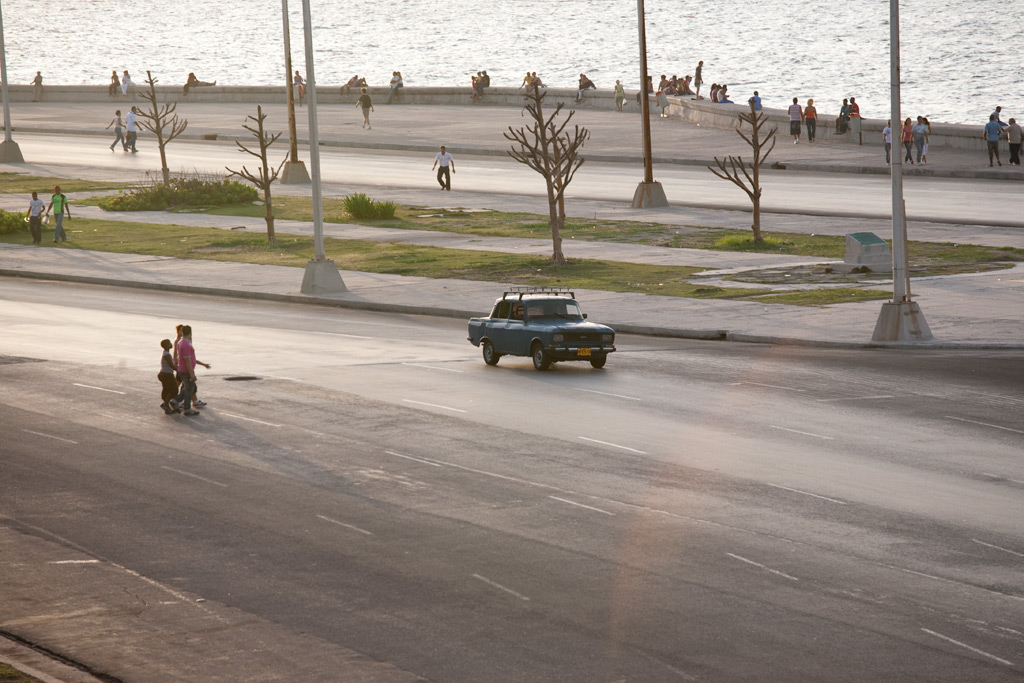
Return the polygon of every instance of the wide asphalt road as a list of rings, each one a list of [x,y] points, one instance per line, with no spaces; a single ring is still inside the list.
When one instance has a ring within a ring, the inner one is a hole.
[[[284,632],[308,634],[431,681],[1018,681],[1024,678],[1024,397],[1024,363],[1019,352],[849,351],[623,337],[604,371],[569,363],[539,374],[526,359],[505,358],[488,368],[465,338],[465,322],[7,279],[0,291],[0,483],[0,524],[53,538],[151,581],[272,621]],[[167,417],[157,408],[159,342],[179,320],[193,325],[198,356],[214,368],[200,371],[200,393],[210,404],[198,418]],[[87,650],[89,666],[129,680],[180,680],[180,671],[127,663],[114,645]],[[288,671],[266,670],[264,680],[288,680]]]
[[[761,176],[764,192],[762,210],[835,216],[850,215],[876,217],[891,216],[891,188],[888,176],[876,176],[765,170]],[[965,223],[975,225],[1021,224],[1024,220],[1024,198],[1019,181],[979,180],[907,176],[904,182],[905,201],[909,220]],[[18,142],[27,161],[46,159],[47,166],[63,165],[88,171],[67,171],[74,177],[97,177],[97,170],[109,169],[112,179],[140,179],[148,172],[160,175],[160,159],[154,140],[140,139],[138,155],[108,151],[109,139],[90,136],[20,134]],[[438,189],[431,168],[433,154],[325,147],[321,149],[322,181],[371,189],[375,187]],[[451,202],[463,191],[535,196],[544,194],[544,183],[538,174],[504,156],[460,156],[456,161]],[[716,177],[702,166],[659,165],[655,172],[672,204],[749,210],[750,204],[744,193],[734,185]],[[635,164],[588,162],[581,168],[567,191],[567,198],[630,202],[637,183],[643,178],[643,167]],[[243,165],[253,168],[254,159],[227,142],[176,141],[167,146],[168,166],[173,171],[199,171],[223,176],[226,167],[238,170]],[[282,144],[271,156],[280,160],[288,149]]]

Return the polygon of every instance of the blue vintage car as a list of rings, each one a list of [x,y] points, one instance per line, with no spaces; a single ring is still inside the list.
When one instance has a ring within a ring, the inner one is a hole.
[[[496,365],[502,355],[531,356],[536,370],[547,370],[552,363],[563,361],[589,361],[594,368],[604,368],[608,354],[615,351],[614,330],[608,326],[586,321],[573,292],[566,288],[511,286],[495,304],[489,316],[470,319],[468,340],[474,345],[481,347],[484,360],[488,365]]]

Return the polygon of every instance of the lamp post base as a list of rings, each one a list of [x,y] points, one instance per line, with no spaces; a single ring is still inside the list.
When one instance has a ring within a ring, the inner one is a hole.
[[[287,161],[283,169],[280,178],[281,184],[309,184],[311,180],[310,176],[305,166],[304,162],[300,161],[291,162]]]
[[[24,158],[17,143],[12,140],[6,140],[0,143],[0,163],[24,163]]]
[[[669,204],[661,183],[657,181],[651,182],[640,182],[636,190],[631,205],[632,208],[649,208],[668,207]]]
[[[934,338],[919,306],[916,302],[907,301],[903,302],[888,302],[883,304],[871,341],[898,341],[903,342],[928,341]]]
[[[348,291],[335,264],[332,260],[326,259],[324,260],[312,260],[307,263],[300,291],[304,294],[330,294]]]

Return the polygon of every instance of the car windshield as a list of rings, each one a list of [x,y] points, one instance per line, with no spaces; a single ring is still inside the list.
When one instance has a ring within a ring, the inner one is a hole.
[[[526,311],[527,317],[532,318],[546,318],[544,317],[578,320],[582,319],[582,314],[576,301],[558,299],[560,300],[554,300],[532,301],[527,303]]]

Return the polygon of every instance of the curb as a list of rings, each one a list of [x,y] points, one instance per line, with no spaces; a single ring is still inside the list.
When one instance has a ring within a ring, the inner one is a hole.
[[[460,319],[480,316],[480,311],[438,307],[426,307],[403,304],[393,304],[322,297],[299,294],[281,294],[233,290],[217,288],[128,281],[97,277],[35,272],[0,268],[0,277],[9,277],[70,282],[129,288],[302,304],[381,312]],[[852,342],[810,339],[732,332],[720,329],[694,329],[670,328],[626,323],[614,324],[616,333],[646,336],[762,344],[830,348],[861,349],[932,350],[966,349],[975,350],[1024,350],[1024,344],[1008,344],[960,342]]]

